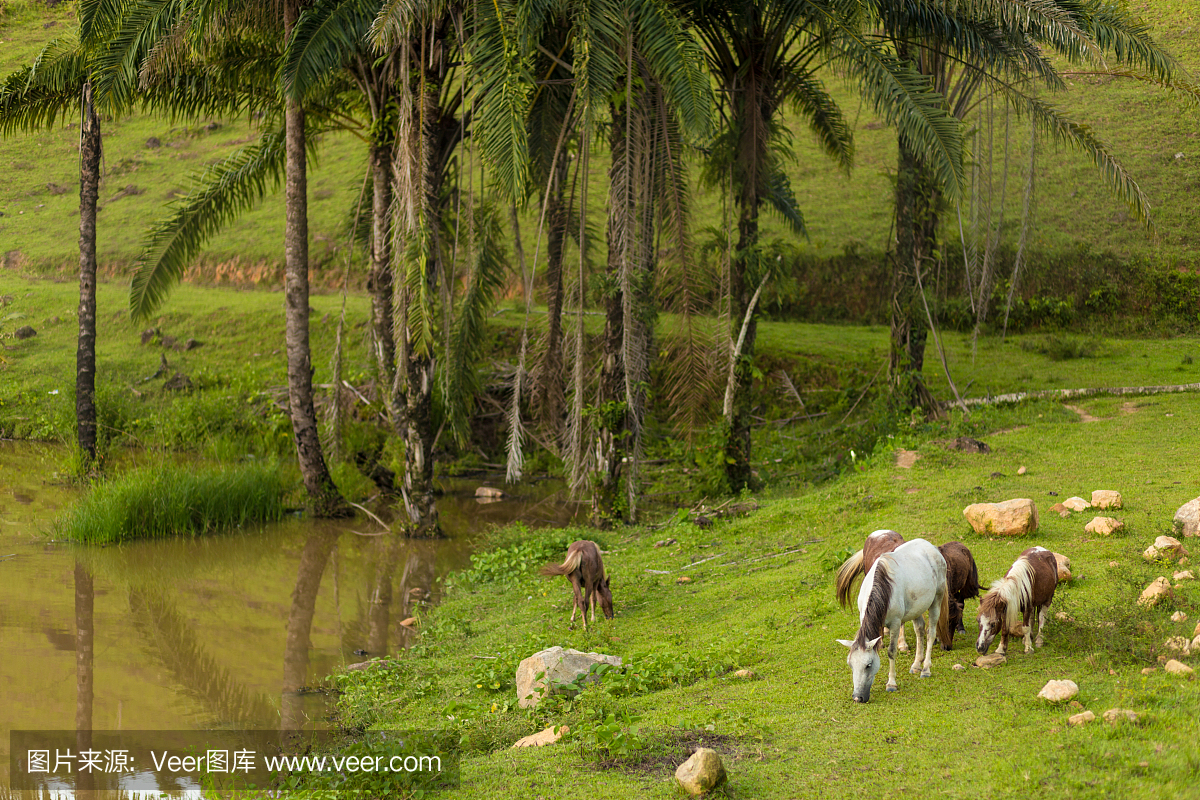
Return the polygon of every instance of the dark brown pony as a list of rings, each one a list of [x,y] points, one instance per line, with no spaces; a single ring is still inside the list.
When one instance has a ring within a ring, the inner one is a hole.
[[[851,592],[856,578],[867,573],[879,557],[885,553],[892,552],[905,541],[902,535],[892,530],[877,530],[867,536],[863,548],[855,553],[842,564],[836,575],[836,597],[843,608],[849,608],[851,604]],[[907,652],[908,648],[905,640],[903,626],[897,637],[897,649],[902,652]]]
[[[1024,636],[1025,653],[1033,652],[1035,646],[1042,647],[1045,621],[1057,584],[1057,564],[1052,552],[1037,545],[1021,553],[1004,578],[994,583],[980,602],[979,615],[980,633],[976,650],[985,655],[995,635],[1000,634],[1001,642],[996,652],[1005,655],[1009,635]],[[1036,610],[1039,626],[1036,641],[1031,644],[1032,620]]]
[[[966,600],[978,597],[980,590],[977,567],[972,555],[967,547],[959,542],[948,542],[938,548],[947,564],[947,582],[950,595],[949,610],[950,642],[942,642],[942,648],[948,651],[952,649],[955,632],[967,633],[963,621],[963,614]]]
[[[611,620],[614,615],[609,580],[603,564],[599,547],[591,540],[577,540],[568,547],[566,558],[562,564],[549,564],[540,569],[543,576],[566,576],[572,585],[574,593],[574,605],[570,621],[574,621],[576,610],[582,612],[584,630],[588,628],[587,611],[590,604],[593,623],[595,619],[595,607],[598,596],[604,616]]]

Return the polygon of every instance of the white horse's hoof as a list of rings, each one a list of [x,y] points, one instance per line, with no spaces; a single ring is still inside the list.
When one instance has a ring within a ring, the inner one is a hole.
[[[889,692],[897,692],[898,690],[898,686],[892,686],[890,685],[886,687],[886,691]]]
[[[910,648],[905,644],[901,644],[897,646],[897,651],[906,653],[910,651]]]
[[[918,674],[921,670],[920,666],[915,665],[911,667],[910,668],[909,672],[912,674]]]
[[[920,674],[921,679],[922,678],[927,678],[931,677],[931,671],[929,670],[923,670]]]

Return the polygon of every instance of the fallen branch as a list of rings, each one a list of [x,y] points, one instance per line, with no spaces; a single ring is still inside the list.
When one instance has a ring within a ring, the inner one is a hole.
[[[375,514],[368,509],[361,505],[348,500],[350,505],[364,512],[381,526],[388,532],[391,532],[391,528]]]

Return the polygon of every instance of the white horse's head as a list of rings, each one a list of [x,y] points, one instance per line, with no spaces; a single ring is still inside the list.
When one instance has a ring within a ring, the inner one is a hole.
[[[839,639],[838,642],[850,649],[847,661],[852,671],[853,688],[852,699],[856,702],[869,702],[872,685],[875,677],[880,667],[880,659],[878,649],[882,637],[877,637],[865,643],[865,647],[855,642]]]

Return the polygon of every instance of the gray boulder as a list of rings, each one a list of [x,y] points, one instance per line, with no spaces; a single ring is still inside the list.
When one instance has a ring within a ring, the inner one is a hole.
[[[564,685],[572,683],[579,675],[587,674],[596,664],[606,664],[616,667],[622,666],[621,657],[596,653],[588,653],[555,646],[539,652],[521,661],[517,669],[515,681],[520,708],[535,707],[544,696],[565,691]],[[539,680],[538,673],[545,673]]]

